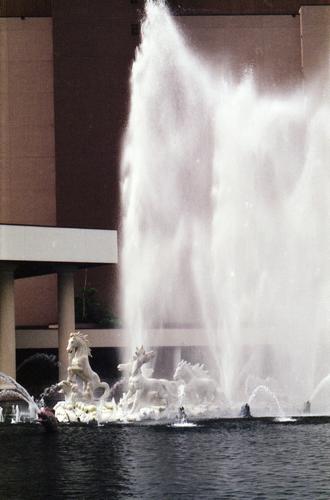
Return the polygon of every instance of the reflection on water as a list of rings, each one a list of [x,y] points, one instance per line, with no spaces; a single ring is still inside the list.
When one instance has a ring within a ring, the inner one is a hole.
[[[285,498],[293,496],[297,498],[327,498],[330,488],[328,443],[330,439],[330,424],[316,425],[275,424],[258,421],[237,422],[215,422],[187,429],[164,426],[144,426],[80,427],[62,427],[58,434],[46,435],[38,425],[0,426],[1,461],[0,476],[0,499],[34,499],[57,498],[73,499],[110,498],[163,499],[188,498]]]

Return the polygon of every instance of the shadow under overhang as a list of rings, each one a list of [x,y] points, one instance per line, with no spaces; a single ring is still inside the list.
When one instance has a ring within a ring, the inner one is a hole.
[[[78,263],[74,263],[56,262],[42,262],[2,261],[2,264],[7,265],[14,270],[14,278],[17,279],[33,277],[40,276],[57,273],[65,270],[69,271],[73,271],[82,269],[93,268],[103,266],[108,266],[113,264]]]

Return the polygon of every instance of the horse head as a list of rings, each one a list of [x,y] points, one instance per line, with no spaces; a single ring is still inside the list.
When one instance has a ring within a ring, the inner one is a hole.
[[[137,346],[135,353],[133,357],[133,361],[137,361],[141,366],[146,363],[153,359],[155,356],[155,355],[154,351],[145,351],[144,347],[142,345],[139,349]]]
[[[185,360],[181,360],[178,364],[173,376],[173,380],[177,381],[185,379],[187,374],[189,370],[188,369],[189,365]]]
[[[152,360],[155,356],[155,355],[154,351],[145,351],[144,347],[142,345],[139,349],[137,346],[135,353],[133,357],[133,361],[131,371],[131,375],[136,375],[142,366]]]
[[[90,350],[89,343],[87,335],[80,332],[71,332],[70,335],[67,348],[67,353],[71,356],[75,356],[78,351],[83,355],[91,356],[91,352]]]

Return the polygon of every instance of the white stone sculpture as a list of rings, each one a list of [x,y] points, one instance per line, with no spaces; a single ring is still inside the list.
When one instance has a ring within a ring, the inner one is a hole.
[[[127,409],[132,406],[136,391],[134,381],[134,377],[138,376],[138,374],[142,373],[142,366],[144,365],[153,359],[155,355],[153,351],[146,352],[142,345],[140,348],[137,347],[132,359],[132,360],[126,363],[119,364],[117,368],[123,374],[123,378],[127,380],[128,389],[124,396],[122,400],[122,405],[123,403]]]
[[[137,347],[133,356],[132,360],[126,363],[120,364],[118,366],[118,370],[120,371],[128,378],[137,374],[141,370],[142,366],[152,360],[155,356],[154,351],[148,351],[147,353],[142,345],[140,348]]]
[[[114,399],[110,402],[106,401],[110,392],[108,384],[101,381],[99,377],[91,368],[89,363],[90,349],[87,336],[81,333],[71,333],[67,348],[69,360],[68,377],[57,385],[57,389],[65,394],[65,401],[58,402],[54,408],[56,417],[60,422],[92,422],[135,421],[143,419],[174,418],[180,406],[184,412],[183,403],[190,415],[200,415],[216,404],[220,395],[215,382],[202,365],[192,365],[185,361],[180,361],[174,375],[174,380],[152,378],[146,364],[155,357],[154,351],[146,351],[143,346],[136,349],[131,361],[118,365],[118,369],[122,373],[127,389],[117,405]],[[98,390],[103,390],[101,397],[96,394]]]
[[[166,379],[159,379],[146,376],[142,369],[144,364],[151,360],[155,355],[153,351],[146,352],[142,345],[140,348],[136,348],[135,353],[131,362],[124,364],[118,365],[118,369],[127,373],[129,372],[128,383],[128,391],[121,400],[120,405],[128,411],[133,414],[146,407],[155,407],[164,409],[170,405],[177,401],[177,391],[178,385],[175,381],[171,381]]]
[[[110,391],[109,385],[105,382],[101,382],[97,373],[92,370],[89,361],[91,354],[87,335],[80,332],[71,332],[67,348],[69,363],[67,380],[61,381],[58,385],[59,389],[64,393],[67,399],[73,402],[82,401],[93,401],[97,399],[96,392],[99,389],[104,390],[100,398],[105,401],[109,395]],[[82,385],[80,389],[79,381]]]
[[[210,376],[204,365],[198,364],[193,365],[186,361],[183,360],[179,362],[174,374],[173,379],[177,382],[184,385],[184,400],[190,404],[211,403],[215,402],[223,397],[218,388],[217,384]]]

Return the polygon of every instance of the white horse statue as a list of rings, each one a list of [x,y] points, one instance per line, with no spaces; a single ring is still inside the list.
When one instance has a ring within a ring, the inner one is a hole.
[[[69,389],[69,397],[75,395],[75,399],[79,399],[80,394],[77,394],[77,380],[82,380],[82,396],[84,399],[89,401],[95,399],[95,391],[100,388],[104,390],[101,399],[105,399],[109,396],[110,390],[109,385],[105,382],[101,382],[97,373],[92,370],[88,360],[91,354],[87,335],[80,332],[72,332],[70,335],[67,350],[69,361],[67,380],[60,382],[59,387],[62,383],[62,390],[67,394]]]
[[[181,360],[178,364],[173,377],[174,380],[184,385],[184,395],[188,402],[193,404],[200,403],[213,402],[223,397],[218,388],[216,383],[210,376],[204,365],[198,364],[193,365],[185,360]]]
[[[135,375],[141,371],[142,366],[152,360],[155,356],[154,351],[146,351],[142,345],[140,348],[137,347],[131,361],[127,363],[119,364],[117,368],[119,371],[123,372],[124,376],[128,377],[128,378]]]
[[[127,408],[134,414],[143,407],[154,406],[167,406],[172,402],[177,401],[177,389],[178,383],[164,379],[159,379],[148,377],[144,374],[142,369],[143,365],[152,359],[155,355],[153,351],[146,352],[142,346],[136,349],[132,361],[118,366],[118,370],[129,372],[128,387],[128,391],[122,400],[121,404]]]

